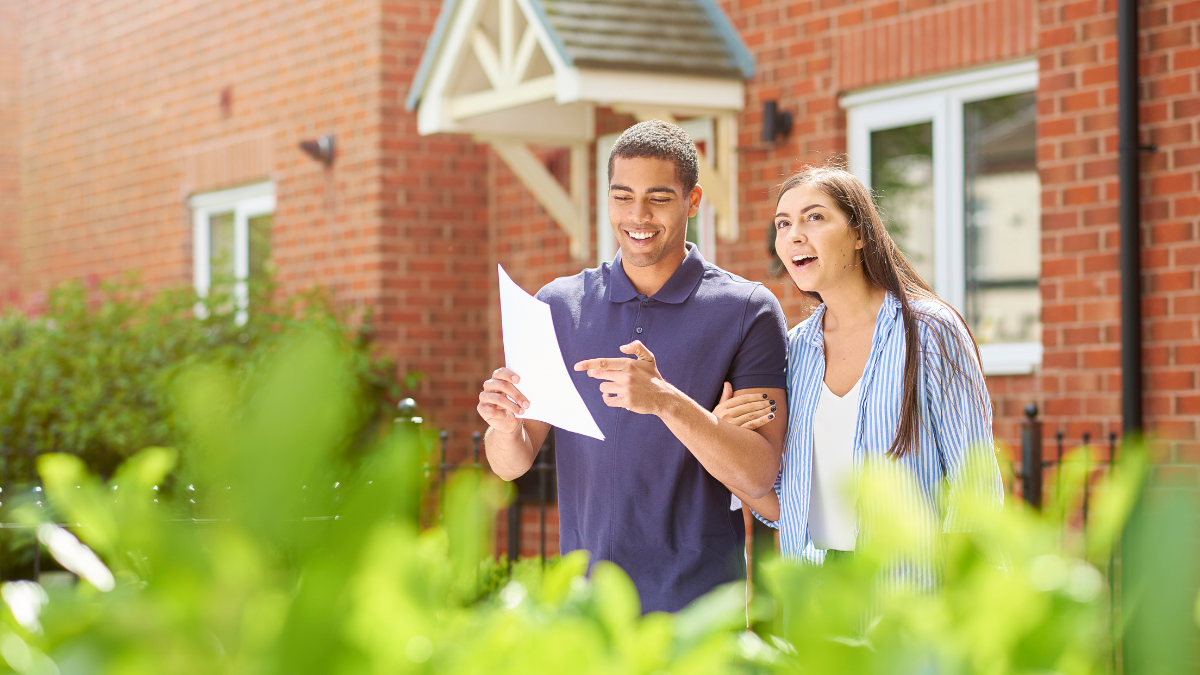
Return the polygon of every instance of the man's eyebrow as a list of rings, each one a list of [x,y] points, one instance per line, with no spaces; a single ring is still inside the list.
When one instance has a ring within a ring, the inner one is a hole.
[[[667,193],[675,195],[679,192],[672,187],[666,186],[657,186],[646,189],[646,193]],[[608,189],[611,191],[615,190],[633,193],[633,189],[627,186],[618,184],[611,184]]]

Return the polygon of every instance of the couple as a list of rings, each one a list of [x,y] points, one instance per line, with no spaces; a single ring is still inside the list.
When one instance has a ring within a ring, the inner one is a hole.
[[[1000,506],[1003,488],[992,450],[991,413],[977,349],[962,318],[933,294],[889,238],[867,188],[843,169],[808,168],[781,186],[774,219],[776,250],[800,291],[822,304],[789,333],[779,303],[765,287],[730,274],[705,261],[685,239],[688,218],[697,214],[702,196],[696,149],[686,132],[672,124],[652,120],[630,127],[614,144],[608,163],[610,221],[621,249],[612,262],[548,284],[537,295],[550,305],[562,352],[577,388],[607,440],[600,441],[561,430],[556,438],[561,552],[586,549],[593,559],[614,561],[632,577],[645,611],[676,611],[717,586],[744,577],[744,520],[730,505],[732,492],[779,532],[783,555],[820,562],[828,551],[852,551],[861,543],[854,495],[847,490],[865,462],[882,458],[906,468],[917,483],[910,506],[937,513],[947,490],[970,489]],[[502,366],[484,384],[477,409],[489,426],[484,445],[492,470],[512,481],[530,468],[550,425],[516,417],[529,408],[517,374]],[[952,508],[941,516],[945,532],[963,527]],[[989,469],[967,477],[972,454]]]

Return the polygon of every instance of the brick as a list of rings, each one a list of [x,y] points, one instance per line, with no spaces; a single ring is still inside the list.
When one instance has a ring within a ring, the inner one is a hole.
[[[1150,227],[1150,239],[1153,244],[1164,244],[1182,241],[1188,241],[1193,239],[1193,223],[1189,222],[1169,222],[1155,224]]]
[[[1152,324],[1150,328],[1150,335],[1152,339],[1157,341],[1178,340],[1188,340],[1195,339],[1195,320],[1172,320],[1170,321],[1158,321]]]
[[[1200,97],[1191,97],[1185,99],[1177,100],[1172,103],[1172,114],[1174,119],[1186,119],[1193,118],[1200,115]],[[1180,140],[1190,140],[1190,135]]]
[[[1150,179],[1150,194],[1155,195],[1165,195],[1191,191],[1195,182],[1193,172],[1183,172],[1171,174],[1160,174],[1155,176]]]
[[[1180,26],[1159,30],[1151,31],[1148,37],[1148,45],[1150,51],[1156,51],[1168,49],[1174,47],[1181,47],[1190,45],[1192,42],[1192,26]]]
[[[1194,287],[1195,272],[1190,271],[1179,271],[1159,272],[1148,275],[1148,284],[1149,289],[1155,292],[1187,290]]]
[[[1099,244],[1098,234],[1095,232],[1084,232],[1076,234],[1062,236],[1062,251],[1065,253],[1075,253],[1096,250]]]
[[[1178,345],[1174,348],[1175,352],[1175,363],[1182,365],[1200,365],[1200,344],[1194,344],[1190,345]]]
[[[1099,191],[1097,187],[1093,185],[1085,185],[1071,188],[1067,188],[1062,191],[1063,197],[1063,203],[1067,205],[1077,205],[1094,203],[1099,200]]]
[[[1060,107],[1062,112],[1070,113],[1093,109],[1099,106],[1100,102],[1099,97],[1099,92],[1093,90],[1073,94],[1065,95],[1060,98]]]
[[[1075,158],[1094,155],[1098,153],[1100,147],[1098,138],[1090,137],[1092,138],[1083,138],[1062,142],[1061,147],[1062,158]]]
[[[1175,296],[1172,300],[1172,315],[1177,316],[1193,315],[1200,314],[1200,295],[1194,294],[1189,295]]]
[[[1191,266],[1200,265],[1200,246],[1187,246],[1185,247],[1178,247],[1174,248],[1174,256],[1175,264],[1182,266]]]

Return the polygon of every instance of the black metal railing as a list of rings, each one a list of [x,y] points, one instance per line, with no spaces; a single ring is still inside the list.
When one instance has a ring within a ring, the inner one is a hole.
[[[1037,404],[1031,402],[1024,409],[1025,416],[1021,424],[1021,461],[1015,465],[1013,473],[1021,487],[1021,498],[1035,508],[1041,509],[1045,490],[1045,470],[1052,468],[1061,468],[1066,440],[1064,432],[1060,430],[1055,433],[1055,459],[1046,459],[1044,454],[1043,437],[1043,422],[1038,418],[1039,410]],[[1091,487],[1097,474],[1106,471],[1111,472],[1118,453],[1118,434],[1110,432],[1107,439],[1108,453],[1103,463],[1094,462],[1092,455],[1094,448],[1090,431],[1083,431],[1078,446],[1083,464],[1084,474],[1081,514],[1082,523],[1085,528],[1088,520]],[[1055,470],[1056,492],[1061,491],[1062,471]]]

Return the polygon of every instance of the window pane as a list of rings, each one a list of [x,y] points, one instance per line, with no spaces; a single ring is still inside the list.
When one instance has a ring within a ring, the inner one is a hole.
[[[272,215],[268,214],[248,218],[249,252],[249,278],[253,280],[261,280],[266,277],[269,263],[271,258],[271,237]]]
[[[234,212],[211,215],[209,221],[210,278],[213,284],[228,284],[233,281],[235,273],[234,232]]]
[[[871,182],[885,223],[894,240],[924,281],[932,287],[934,283],[934,242],[932,121],[909,126],[871,132]]]
[[[1036,169],[1035,94],[1027,93],[964,104],[965,172],[966,318],[980,343],[1040,342],[1040,298],[1038,288],[1040,265],[1040,185]]]

